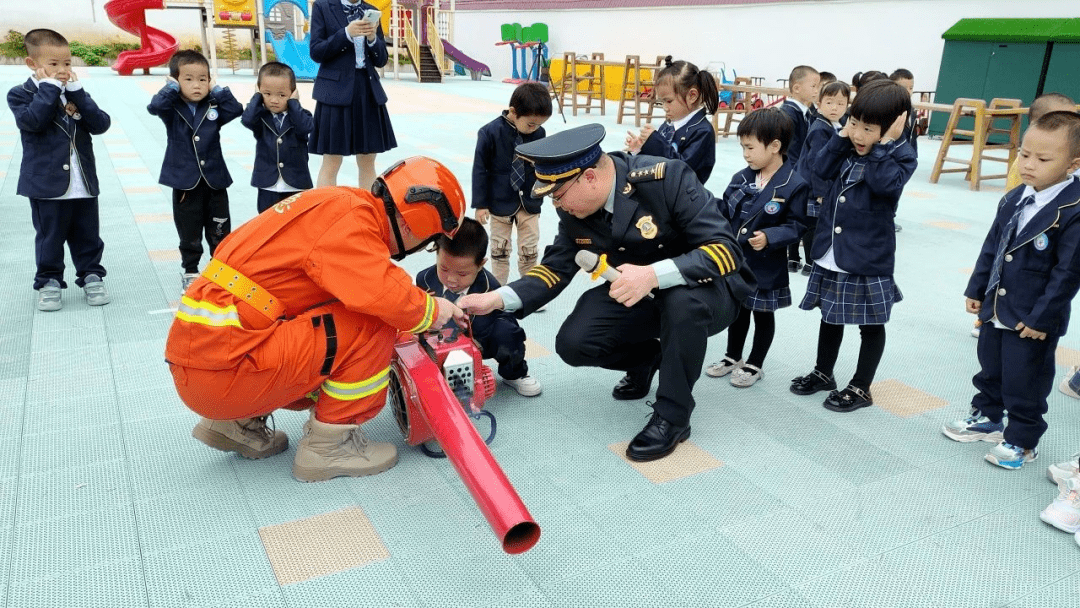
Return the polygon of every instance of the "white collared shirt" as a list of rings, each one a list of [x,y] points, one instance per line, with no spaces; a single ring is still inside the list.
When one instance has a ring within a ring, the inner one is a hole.
[[[1074,177],[1070,176],[1070,178],[1037,192],[1030,186],[1025,186],[1021,199],[1034,195],[1034,202],[1024,207],[1021,211],[1016,230],[1016,234],[1019,234],[1030,220],[1043,208],[1057,197],[1057,195],[1069,185]]]
[[[355,68],[358,69],[365,67],[366,63],[366,46],[371,46],[375,42],[368,42],[366,36],[359,36],[351,38],[354,44],[355,53],[356,57]],[[351,2],[348,0],[341,0],[341,5],[351,7],[359,4],[363,1]]]

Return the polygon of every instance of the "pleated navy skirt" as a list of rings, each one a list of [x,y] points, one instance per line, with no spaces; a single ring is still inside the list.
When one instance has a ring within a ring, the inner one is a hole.
[[[346,156],[360,154],[381,153],[396,147],[397,143],[389,116],[384,104],[377,103],[368,81],[366,70],[358,69],[354,78],[353,103],[348,106],[337,106],[317,102],[314,114],[315,128],[309,139],[309,149],[312,154],[322,155],[326,154]]]

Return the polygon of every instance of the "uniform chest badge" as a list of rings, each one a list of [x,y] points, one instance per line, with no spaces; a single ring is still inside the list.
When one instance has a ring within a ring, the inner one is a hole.
[[[765,213],[771,215],[780,212],[781,206],[779,202],[775,200],[769,200],[764,207]]]
[[[299,199],[300,193],[291,196],[285,199],[274,205],[273,209],[277,213],[281,214],[286,212],[290,210],[291,204],[295,202]]]
[[[1041,251],[1045,250],[1049,245],[1049,239],[1045,233],[1041,233],[1036,236],[1033,242],[1034,247],[1038,250]]]
[[[655,238],[658,232],[658,228],[654,222],[652,216],[647,216],[640,217],[635,225],[639,230],[643,238],[647,239],[651,239]]]
[[[219,116],[218,112],[215,108],[211,108],[206,112],[206,117],[208,120],[215,121]]]

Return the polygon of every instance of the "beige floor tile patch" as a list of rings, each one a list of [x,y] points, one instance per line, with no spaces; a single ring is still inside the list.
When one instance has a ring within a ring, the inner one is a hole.
[[[915,388],[894,379],[888,379],[872,384],[871,393],[875,405],[896,416],[906,418],[918,415],[924,412],[945,407],[949,403],[945,400]]]
[[[178,249],[168,249],[166,250],[149,250],[148,253],[149,258],[154,261],[180,261],[180,254]]]
[[[134,215],[135,222],[137,223],[171,222],[173,219],[173,215],[169,213],[158,213],[154,214],[138,214]]]
[[[1057,364],[1062,366],[1069,367],[1080,365],[1080,351],[1075,350],[1068,348],[1059,346],[1056,350],[1055,355]]]
[[[354,507],[301,520],[260,528],[259,533],[278,582],[283,585],[299,582],[367,565],[391,557],[388,550],[362,509]]]
[[[144,166],[139,166],[137,167],[122,167],[114,168],[113,171],[118,174],[148,174],[149,172],[148,168]]]
[[[904,195],[914,198],[923,199],[933,199],[937,196],[928,192],[915,190],[904,191]]]
[[[622,442],[610,445],[607,447],[654,484],[658,484],[680,479],[721,467],[723,463],[692,442],[687,441],[680,444],[673,454],[659,460],[648,462],[634,462],[625,457],[625,451],[629,442]]]
[[[969,224],[958,222],[947,221],[941,220],[943,221],[934,221],[926,222],[925,225],[942,229],[959,231],[966,230],[969,226]]]
[[[526,348],[526,359],[533,359],[550,355],[553,353],[541,345],[530,339],[526,338],[525,344]]]
[[[133,186],[131,187],[124,187],[123,190],[125,194],[162,194],[161,188],[157,186]]]

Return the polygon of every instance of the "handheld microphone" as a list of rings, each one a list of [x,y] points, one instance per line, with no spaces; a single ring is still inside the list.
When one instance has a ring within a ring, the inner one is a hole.
[[[599,256],[595,253],[587,250],[579,250],[575,256],[575,261],[582,269],[591,274],[593,279],[602,278],[610,283],[618,279],[621,274],[617,269],[612,267],[607,264],[606,256]],[[646,296],[651,299],[655,297],[649,292]]]

